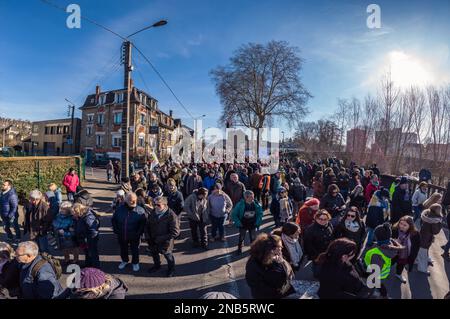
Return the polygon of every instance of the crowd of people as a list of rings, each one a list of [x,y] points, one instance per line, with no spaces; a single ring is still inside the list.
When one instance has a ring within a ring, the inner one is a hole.
[[[190,237],[193,247],[208,250],[210,242],[227,242],[227,224],[237,228],[239,237],[235,253],[241,256],[247,233],[251,244],[246,270],[246,280],[254,298],[292,298],[297,293],[293,284],[295,273],[311,262],[313,276],[320,284],[318,298],[387,298],[389,294],[384,283],[390,277],[391,267],[395,265],[395,276],[402,284],[407,282],[403,274],[405,270],[412,272],[417,263],[417,271],[429,275],[428,267],[434,265],[428,253],[436,235],[450,215],[445,211],[450,204],[450,193],[448,188],[446,194],[428,192],[428,184],[423,180],[412,193],[412,182],[405,177],[399,177],[388,187],[382,187],[380,171],[375,164],[367,168],[333,158],[311,162],[299,159],[283,160],[278,171],[272,175],[258,163],[232,164],[177,164],[170,161],[153,167],[149,162],[140,170],[133,169],[130,177],[121,177],[121,167],[118,161],[108,163],[106,167],[106,181],[117,184],[118,189],[111,205],[113,231],[117,238],[120,257],[119,271],[131,266],[134,273],[140,271],[140,245],[145,242],[154,264],[146,270],[152,273],[161,269],[161,254],[167,261],[166,277],[175,276],[176,263],[173,252],[175,241],[180,235],[181,216],[185,213],[190,229]],[[67,199],[63,201],[62,190],[52,182],[44,195],[38,190],[31,191],[24,207],[23,235],[19,226],[18,198],[11,180],[4,180],[0,200],[1,218],[9,242],[0,243],[0,283],[3,293],[28,299],[73,298],[124,298],[128,287],[120,279],[102,272],[98,249],[100,220],[89,192],[80,186],[80,181],[74,169],[70,169],[62,180]],[[63,289],[58,280],[61,274],[60,260],[48,254],[50,244],[63,255],[62,266],[79,262],[79,254],[83,253],[85,257],[80,288]],[[370,289],[366,283],[368,265],[379,265],[381,285],[376,289]],[[273,229],[262,222],[266,210],[271,214],[274,224]],[[443,259],[449,261],[450,240],[443,248]],[[20,241],[28,233],[30,241]]]

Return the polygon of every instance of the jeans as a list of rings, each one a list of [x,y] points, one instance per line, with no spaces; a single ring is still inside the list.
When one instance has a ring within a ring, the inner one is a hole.
[[[225,235],[224,220],[225,222],[226,216],[226,215],[222,217],[215,217],[211,215],[210,214],[211,226],[211,234],[212,238],[216,238],[217,230],[219,233],[219,237],[223,238]]]
[[[173,254],[170,252],[164,252],[166,253],[162,253],[166,260],[167,261],[168,267],[169,270],[173,270],[175,266],[175,260]],[[153,252],[152,255],[155,267],[156,265],[158,268],[161,264],[160,256],[159,252]]]
[[[413,206],[414,220],[415,221],[419,218],[420,218],[422,210],[417,206]]]
[[[199,243],[199,232],[200,234],[200,240],[201,244],[206,245],[208,239],[207,236],[207,225],[204,223],[199,221],[189,220],[189,224],[191,231],[192,238],[195,243]]]
[[[70,192],[68,190],[67,195],[67,197],[68,201],[73,202],[74,202],[74,194],[76,193]]]
[[[49,252],[49,245],[47,235],[40,235],[36,237],[35,240],[38,246],[39,250],[39,252]]]
[[[85,258],[85,267],[93,267],[99,269],[100,269],[100,265],[98,249],[98,236],[92,239],[88,239],[87,246],[84,250]]]
[[[16,235],[16,239],[19,240],[20,240],[21,236],[21,233],[20,228],[18,222],[19,215],[16,212],[16,214],[13,218],[3,217],[2,215],[2,220],[4,224],[4,229],[7,235],[8,239],[13,239],[13,235],[10,228],[12,226],[14,229]]]
[[[248,231],[250,239],[250,243],[252,243],[255,237],[256,231],[256,229],[255,228],[249,229],[245,228],[241,227],[243,228],[239,228],[239,237],[238,248],[241,249],[244,242],[246,233]]]
[[[128,263],[129,259],[129,254],[128,256],[129,248],[131,249],[132,259],[132,264],[139,264],[139,239],[137,240],[129,240],[125,241],[119,240],[120,252],[121,260]]]
[[[374,229],[368,227],[367,230],[368,235],[367,240],[367,246],[368,246],[372,245],[374,236]]]

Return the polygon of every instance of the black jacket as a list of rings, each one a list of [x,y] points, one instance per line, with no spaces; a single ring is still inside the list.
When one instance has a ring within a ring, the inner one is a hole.
[[[99,233],[99,229],[100,223],[97,217],[91,209],[83,216],[79,219],[75,221],[75,234],[76,240],[79,245],[89,242],[93,239],[97,238]]]
[[[390,220],[392,224],[397,222],[401,217],[407,215],[411,215],[412,211],[412,197],[408,190],[404,190],[397,186],[394,192],[392,197],[391,216]]]
[[[0,288],[7,289],[10,296],[13,296],[17,294],[20,288],[20,265],[14,258],[13,260],[6,262],[3,267],[0,276]]]
[[[319,274],[320,289],[319,287],[318,295],[320,299],[357,299],[368,298],[370,291],[366,286],[353,266],[347,265],[341,265],[323,264]]]
[[[247,283],[251,290],[252,297],[255,299],[279,299],[285,297],[294,292],[295,292],[290,282],[292,274],[292,270],[288,264],[285,264],[274,262],[269,266],[264,266],[254,258],[250,258],[246,265],[246,275],[245,275]]]
[[[334,239],[333,236],[333,228],[330,222],[325,226],[320,225],[315,222],[307,228],[306,228],[304,236],[304,247],[305,253],[309,258],[309,259],[314,261],[321,253],[326,251],[330,242]]]
[[[113,231],[118,237],[120,241],[137,241],[144,232],[146,221],[145,211],[142,207],[138,206],[133,208],[129,207],[125,202],[117,208],[113,215],[112,220]]]
[[[169,208],[173,210],[174,211],[176,215],[180,215],[183,209],[184,205],[184,200],[183,195],[180,191],[176,190],[177,191],[173,192],[168,191],[167,194],[168,204]]]
[[[180,232],[177,215],[169,208],[162,216],[158,216],[154,210],[149,214],[146,227],[146,234],[148,239],[149,247],[152,252],[172,252],[174,244],[174,239],[178,236]]]
[[[320,209],[326,209],[332,216],[333,217],[339,216],[342,212],[340,208],[344,205],[345,205],[345,201],[342,195],[339,193],[334,197],[331,195],[327,193],[320,201]]]
[[[345,238],[349,239],[353,241],[357,244],[358,250],[358,252],[361,248],[364,242],[366,235],[366,229],[365,225],[363,221],[360,221],[360,228],[355,232],[350,231],[345,225],[345,217],[341,219],[341,221],[336,226],[334,230],[334,236],[336,239],[341,238]]]

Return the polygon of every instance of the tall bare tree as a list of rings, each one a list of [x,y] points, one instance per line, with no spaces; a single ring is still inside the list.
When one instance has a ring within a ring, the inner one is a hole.
[[[225,66],[220,66],[210,72],[215,85],[216,91],[220,98],[223,109],[220,121],[222,126],[226,121],[238,122],[246,127],[256,129],[263,128],[269,118],[284,118],[291,125],[296,121],[300,121],[307,113],[306,104],[311,95],[304,86],[300,77],[303,61],[300,56],[298,48],[290,46],[286,41],[272,41],[264,45],[252,43],[242,45],[230,59],[230,63]]]

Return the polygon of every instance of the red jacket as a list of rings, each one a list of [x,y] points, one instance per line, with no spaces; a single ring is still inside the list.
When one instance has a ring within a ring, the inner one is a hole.
[[[74,175],[73,176],[68,173],[64,176],[63,183],[63,184],[66,188],[67,192],[71,192],[75,193],[77,188],[78,185],[79,187],[79,178],[76,174]]]
[[[365,200],[366,198],[366,203],[370,203],[372,197],[375,192],[376,191],[380,189],[380,187],[378,186],[376,186],[371,183],[369,183],[366,187],[364,192]]]

